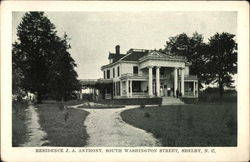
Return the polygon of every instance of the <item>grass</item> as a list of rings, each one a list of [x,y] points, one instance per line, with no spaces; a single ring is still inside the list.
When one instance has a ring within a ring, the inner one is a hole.
[[[86,118],[88,114],[88,112],[81,110],[73,109],[69,109],[68,112],[68,119],[66,123],[64,119],[65,113],[65,112],[59,109],[60,105],[59,103],[46,103],[48,104],[43,104],[35,105],[38,107],[38,111],[40,120],[39,122],[41,126],[47,134],[47,139],[45,139],[50,141],[45,145],[50,146],[55,146],[74,147],[78,147],[85,146],[87,141],[88,137],[85,126],[84,125],[84,121]],[[71,101],[71,102],[66,103],[66,105],[73,105],[78,103],[76,103]]]
[[[19,146],[21,144],[25,143],[28,139],[29,135],[28,134],[27,126],[25,122],[27,118],[25,111],[28,106],[28,103],[23,101],[13,101],[12,104],[12,146],[15,147]]]
[[[155,107],[139,108],[127,110],[121,113],[122,119],[126,122],[134,126],[145,130],[152,133],[156,138],[160,139],[163,146],[189,147],[194,146],[199,146],[203,147],[210,146],[237,146],[237,106],[236,102],[229,103],[225,102],[213,103],[204,102],[194,105],[172,105],[159,107]]]
[[[228,102],[226,103],[231,102],[229,103],[233,102],[237,102],[237,92],[231,92],[225,91],[223,96],[220,96],[219,92],[200,92],[199,95],[199,101],[202,102],[208,102],[219,103]]]

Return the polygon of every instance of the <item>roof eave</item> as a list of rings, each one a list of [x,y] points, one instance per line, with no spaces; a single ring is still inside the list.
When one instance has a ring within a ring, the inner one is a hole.
[[[139,63],[144,62],[148,60],[161,60],[168,61],[181,62],[185,62],[186,64],[187,60],[185,59],[177,58],[179,59],[175,58],[170,58],[156,57],[150,57],[146,56],[144,57],[139,59]]]
[[[108,68],[120,63],[138,63],[138,61],[127,61],[119,60],[113,63],[101,66],[101,70],[105,69],[103,68]]]

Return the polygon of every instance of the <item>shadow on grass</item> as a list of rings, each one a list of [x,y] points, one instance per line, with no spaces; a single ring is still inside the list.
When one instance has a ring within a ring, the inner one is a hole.
[[[72,109],[68,109],[68,119],[66,123],[65,120],[65,112],[61,110],[60,109],[60,103],[55,103],[51,104],[43,104],[35,105],[38,107],[38,111],[40,119],[39,123],[44,130],[47,134],[47,140],[49,140],[49,143],[44,144],[47,146],[53,146],[74,147],[81,147],[86,145],[88,137],[89,137],[86,131],[86,129],[84,125],[84,122],[86,118],[89,113],[83,110]],[[70,105],[72,104],[67,104]]]
[[[25,110],[27,109],[28,105],[29,104],[25,101],[13,101],[12,104],[12,146],[15,147],[19,146],[19,145],[24,143],[27,142],[27,141],[29,137],[28,132],[29,134],[26,123],[27,118]]]

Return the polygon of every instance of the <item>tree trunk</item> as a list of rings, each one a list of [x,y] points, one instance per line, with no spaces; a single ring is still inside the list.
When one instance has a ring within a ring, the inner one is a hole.
[[[61,103],[64,103],[64,97],[62,95],[61,99]]]
[[[219,87],[220,97],[223,97],[224,91],[223,83],[219,83]]]
[[[37,92],[37,102],[38,104],[42,103],[42,99],[41,92]]]

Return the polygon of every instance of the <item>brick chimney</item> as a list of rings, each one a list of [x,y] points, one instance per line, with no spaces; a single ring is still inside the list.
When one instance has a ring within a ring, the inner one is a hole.
[[[120,47],[121,46],[117,45],[115,47],[116,54],[120,54]]]

